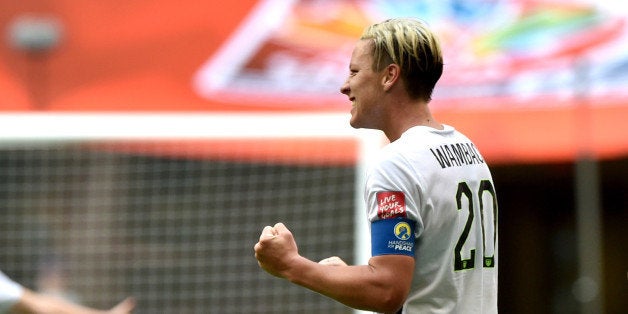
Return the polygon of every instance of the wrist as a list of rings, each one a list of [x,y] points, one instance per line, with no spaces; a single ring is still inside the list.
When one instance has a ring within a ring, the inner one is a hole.
[[[298,284],[302,281],[302,277],[308,267],[308,263],[314,263],[298,254],[290,263],[290,267],[286,269],[283,275],[285,279],[293,283]]]

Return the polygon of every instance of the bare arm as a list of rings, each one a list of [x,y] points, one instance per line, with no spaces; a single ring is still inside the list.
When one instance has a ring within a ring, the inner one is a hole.
[[[272,227],[268,226],[263,230],[259,241],[255,246],[255,251],[258,262],[263,269],[272,274],[332,298],[348,306],[359,309],[381,312],[394,312],[401,307],[409,291],[414,269],[414,259],[408,256],[396,255],[388,255],[372,257],[367,265],[347,266],[337,263],[327,265],[323,263],[317,263],[299,255],[296,243],[290,231],[283,224],[279,223]]]
[[[25,289],[20,300],[12,307],[12,313],[45,314],[115,314],[125,314],[132,313],[135,306],[135,301],[129,298],[125,299],[113,308],[109,310],[99,310],[93,309],[76,304],[70,302],[59,298],[43,295],[27,289]]]

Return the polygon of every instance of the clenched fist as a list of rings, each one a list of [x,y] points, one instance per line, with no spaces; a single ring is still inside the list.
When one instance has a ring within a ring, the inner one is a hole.
[[[259,240],[254,246],[255,256],[261,268],[275,276],[285,278],[288,272],[299,257],[297,245],[291,232],[283,223],[278,223],[273,226],[266,226],[262,231]]]

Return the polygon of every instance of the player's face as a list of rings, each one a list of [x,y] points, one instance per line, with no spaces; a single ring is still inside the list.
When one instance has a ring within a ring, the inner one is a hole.
[[[375,72],[372,67],[373,61],[372,51],[373,47],[371,42],[367,40],[360,40],[356,44],[351,57],[350,66],[350,73],[347,79],[339,91],[348,96],[352,104],[350,125],[355,128],[364,128],[381,129],[382,113],[383,108],[379,100],[383,92],[381,86],[382,78],[381,73]]]

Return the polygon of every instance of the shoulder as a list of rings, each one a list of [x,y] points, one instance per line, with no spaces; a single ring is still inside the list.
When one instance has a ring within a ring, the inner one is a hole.
[[[3,309],[7,309],[17,302],[21,297],[23,293],[24,289],[22,286],[8,278],[4,273],[0,271],[0,313]]]
[[[369,168],[371,173],[387,173],[389,174],[403,172],[408,166],[406,154],[406,148],[401,145],[397,142],[389,144],[381,149],[373,159],[371,164]]]

